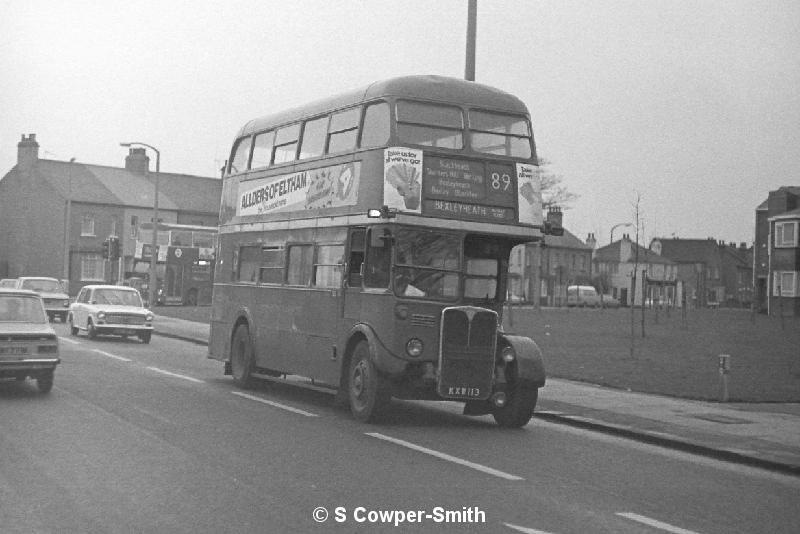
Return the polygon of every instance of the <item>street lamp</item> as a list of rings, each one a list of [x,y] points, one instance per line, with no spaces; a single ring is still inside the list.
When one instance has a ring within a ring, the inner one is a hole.
[[[611,227],[610,236],[610,243],[613,243],[613,238],[614,230],[619,227],[630,227],[634,225],[631,223],[619,223]]]
[[[159,180],[160,164],[160,153],[158,149],[148,144],[141,142],[122,142],[119,146],[126,147],[130,147],[136,145],[150,149],[155,152],[156,156],[155,185],[152,224],[152,236],[150,266],[148,289],[148,294],[149,306],[155,305],[155,291],[157,283],[157,250],[158,246],[157,237],[158,215]]]

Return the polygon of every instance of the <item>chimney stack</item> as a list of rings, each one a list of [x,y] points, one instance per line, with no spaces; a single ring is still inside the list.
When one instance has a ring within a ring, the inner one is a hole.
[[[129,171],[140,174],[146,174],[149,170],[149,158],[146,153],[146,149],[138,147],[134,148],[129,148],[129,153],[126,157],[125,162],[125,168]]]
[[[38,159],[39,144],[36,140],[36,134],[32,133],[26,137],[25,134],[22,134],[21,140],[18,144],[18,158],[17,165],[22,168],[30,168]]]
[[[589,233],[586,240],[586,244],[593,250],[596,248],[597,242],[594,233]]]
[[[556,206],[552,206],[548,208],[546,220],[551,223],[555,227],[563,227],[563,213],[560,207]]]

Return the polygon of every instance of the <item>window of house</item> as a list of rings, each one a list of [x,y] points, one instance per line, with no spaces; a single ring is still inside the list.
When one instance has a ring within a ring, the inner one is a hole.
[[[278,129],[276,133],[274,152],[273,163],[278,164],[295,160],[296,156],[301,124],[297,123]]]
[[[249,136],[238,140],[234,148],[229,167],[229,174],[233,174],[245,171],[248,169],[249,158],[252,138]]]
[[[790,247],[798,247],[798,221],[792,221],[790,222],[775,222],[775,247],[781,248]]]
[[[388,142],[390,133],[390,116],[388,103],[384,102],[368,105],[364,117],[360,147],[365,148],[385,145]]]
[[[328,144],[327,153],[334,153],[352,150],[356,147],[361,108],[354,108],[332,114],[328,132]]]
[[[319,287],[334,288],[341,287],[342,276],[344,257],[344,245],[339,244],[335,245],[318,245],[316,261],[314,264],[314,286]]]
[[[324,151],[329,119],[326,115],[325,117],[306,121],[303,131],[302,140],[299,159],[306,159],[321,156]]]
[[[773,288],[773,296],[778,296],[789,297],[800,296],[800,289],[798,286],[800,275],[798,272],[786,271],[774,271]]]
[[[252,157],[250,167],[253,169],[266,167],[270,165],[274,143],[275,131],[269,131],[257,134],[254,140]]]
[[[100,254],[93,253],[81,254],[81,281],[101,282],[105,280],[104,271],[104,260]]]
[[[312,260],[313,252],[313,245],[293,245],[289,246],[289,252],[287,282],[291,285],[308,286],[311,281],[313,266]]]
[[[95,236],[95,220],[94,216],[90,214],[87,214],[82,217],[81,232],[81,236]]]
[[[396,107],[398,136],[402,142],[426,146],[456,149],[463,149],[463,132],[464,124],[462,111],[455,107],[407,101],[399,101]]]
[[[131,216],[130,231],[130,237],[135,240],[138,236],[138,220],[139,222],[138,216],[133,215],[135,216]]]

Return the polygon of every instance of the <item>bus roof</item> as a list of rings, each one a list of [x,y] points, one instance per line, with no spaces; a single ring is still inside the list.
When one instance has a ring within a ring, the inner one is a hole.
[[[432,75],[413,75],[393,78],[373,83],[365,87],[316,101],[308,104],[258,118],[247,122],[237,134],[237,138],[285,124],[293,122],[334,110],[344,108],[383,97],[395,97],[464,104],[471,107],[529,115],[526,106],[520,99],[504,91],[485,85],[456,78]]]

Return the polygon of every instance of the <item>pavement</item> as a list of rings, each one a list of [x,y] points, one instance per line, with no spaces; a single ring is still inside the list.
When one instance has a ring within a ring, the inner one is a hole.
[[[800,403],[730,403],[697,401],[621,390],[585,383],[548,377],[546,385],[541,389],[535,416],[542,419],[584,428],[732,462],[800,476]],[[184,340],[208,346],[210,324],[179,319],[158,315],[154,320],[155,334]]]

